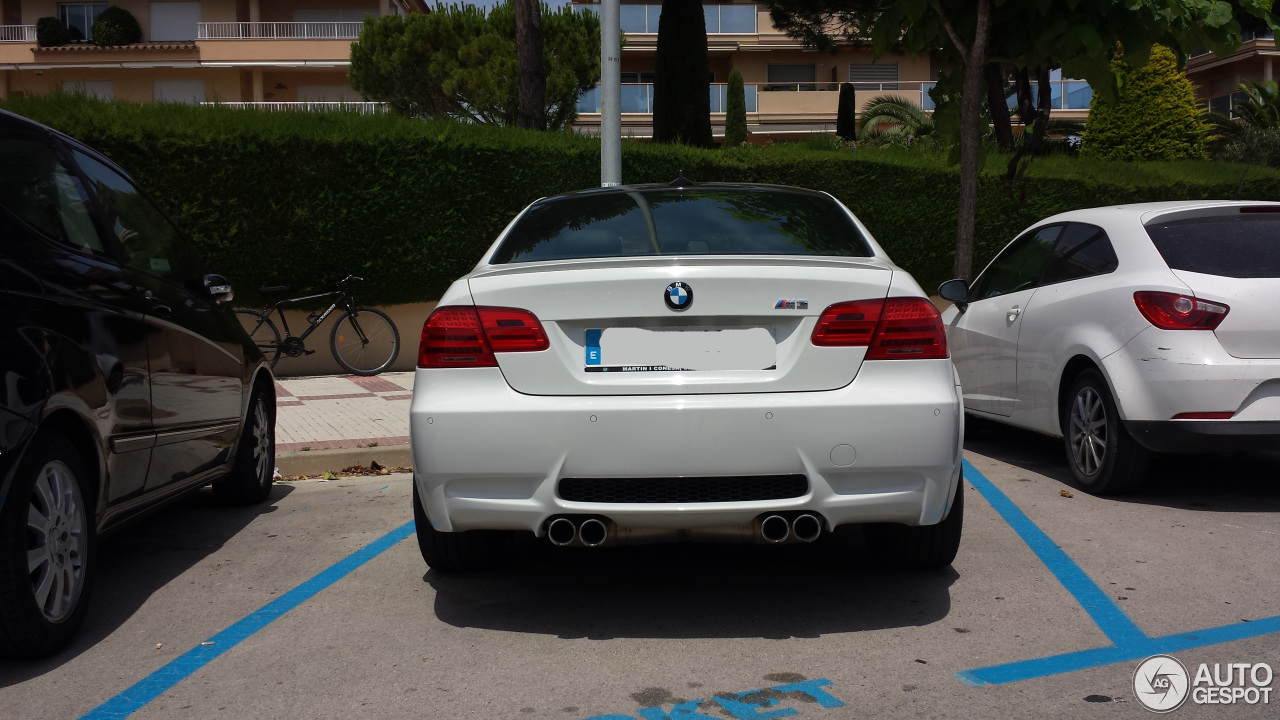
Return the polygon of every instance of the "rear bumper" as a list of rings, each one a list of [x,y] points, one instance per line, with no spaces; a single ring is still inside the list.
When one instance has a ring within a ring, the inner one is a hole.
[[[415,480],[431,521],[438,530],[515,529],[542,533],[547,519],[558,514],[588,514],[607,517],[622,528],[699,529],[745,524],[767,511],[811,511],[822,515],[828,527],[861,522],[937,523],[948,510],[960,472],[962,406],[950,360],[864,362],[851,385],[827,392],[640,396],[530,396],[513,392],[497,368],[418,370],[411,413],[411,435]],[[752,476],[804,474],[810,483],[804,496],[781,500],[692,503],[590,503],[566,501],[556,494],[561,478],[618,478]]]
[[[1166,453],[1218,453],[1267,450],[1272,451],[1280,450],[1280,421],[1192,420],[1171,420],[1167,421],[1126,421],[1126,428],[1139,444],[1151,450]]]

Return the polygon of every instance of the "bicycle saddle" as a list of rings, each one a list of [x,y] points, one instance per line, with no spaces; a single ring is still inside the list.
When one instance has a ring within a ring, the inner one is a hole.
[[[288,290],[288,286],[265,286],[259,288],[259,292],[264,294],[284,292]]]

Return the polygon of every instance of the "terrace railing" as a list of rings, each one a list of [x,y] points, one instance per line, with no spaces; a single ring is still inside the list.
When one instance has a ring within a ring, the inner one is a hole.
[[[358,39],[363,26],[363,22],[200,22],[198,26],[197,38],[201,40],[222,39],[244,40],[261,39],[300,39],[304,40],[325,39],[335,39],[352,40]]]
[[[377,114],[387,112],[387,104],[378,102],[338,101],[305,101],[303,102],[202,102],[201,106],[215,106],[239,109],[253,109],[269,111],[333,111],[352,112],[362,114]]]
[[[35,25],[0,25],[0,43],[32,43],[37,42],[36,29]]]

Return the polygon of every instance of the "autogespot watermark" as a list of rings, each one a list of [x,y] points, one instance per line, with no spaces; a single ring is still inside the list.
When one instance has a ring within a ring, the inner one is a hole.
[[[1133,683],[1135,697],[1147,709],[1157,713],[1167,713],[1177,709],[1189,699],[1196,705],[1248,705],[1269,704],[1272,690],[1273,671],[1268,663],[1224,663],[1200,663],[1193,677],[1181,662],[1169,655],[1158,655],[1145,659],[1134,672]]]

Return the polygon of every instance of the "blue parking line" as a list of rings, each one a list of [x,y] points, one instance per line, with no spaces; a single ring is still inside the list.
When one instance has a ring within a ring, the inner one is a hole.
[[[1121,646],[1112,646],[966,671],[957,674],[958,678],[972,685],[998,685],[1146,658],[1158,654],[1164,654],[1280,632],[1280,615],[1250,622],[1244,622],[1215,628],[1148,639]]]
[[[997,685],[1081,670],[1280,632],[1280,616],[1201,630],[1153,638],[1146,636],[1121,609],[997,487],[968,462],[964,460],[964,476],[1028,545],[1058,580],[1077,600],[1113,644],[1110,646],[964,671],[956,674],[957,679],[972,685]]]
[[[1065,588],[1075,598],[1109,640],[1117,646],[1148,638],[1118,605],[1090,579],[1086,573],[1013,503],[1010,499],[966,460],[963,465],[964,476],[1027,544]]]
[[[150,702],[243,641],[411,535],[414,530],[414,522],[410,521],[360,549],[213,636],[207,642],[193,648],[83,716],[80,720],[120,720],[143,708]]]

